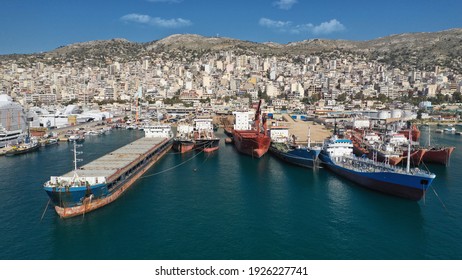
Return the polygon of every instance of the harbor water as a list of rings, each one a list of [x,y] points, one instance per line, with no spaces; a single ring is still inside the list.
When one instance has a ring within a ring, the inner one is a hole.
[[[456,146],[449,166],[431,165],[425,166],[437,175],[424,200],[416,202],[385,195],[358,187],[324,169],[312,170],[287,164],[268,154],[258,160],[238,153],[233,146],[224,144],[224,135],[221,130],[216,134],[222,138],[219,150],[209,154],[199,153],[177,154],[172,151],[157,163],[131,188],[115,202],[84,216],[61,220],[55,212],[41,186],[52,176],[64,174],[73,168],[71,146],[67,143],[44,148],[36,152],[14,157],[0,157],[0,224],[2,229],[0,237],[0,259],[27,260],[92,259],[155,259],[215,259],[219,260],[240,259],[337,259],[341,260],[388,259],[462,259],[462,144],[462,136],[434,133],[431,143]],[[81,157],[84,164],[143,136],[143,131],[115,130],[106,135],[88,137],[83,144]],[[427,137],[426,131],[422,131],[423,142]]]

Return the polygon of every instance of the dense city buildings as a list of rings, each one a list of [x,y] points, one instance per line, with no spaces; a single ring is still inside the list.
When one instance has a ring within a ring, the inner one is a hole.
[[[387,107],[390,103],[400,101],[417,106],[419,102],[425,102],[426,108],[434,102],[461,102],[462,75],[450,69],[435,65],[432,69],[425,71],[417,69],[403,70],[355,53],[335,50],[306,55],[283,55],[251,54],[238,50],[224,50],[184,51],[180,49],[161,52],[151,52],[147,56],[129,58],[114,56],[99,59],[44,55],[39,58],[16,60],[14,56],[2,59],[0,66],[0,90],[25,106],[47,106],[59,104],[85,104],[97,103],[101,105],[118,103],[123,106],[132,102],[138,92],[141,101],[163,108],[174,105],[181,107],[227,112],[248,106],[252,99],[266,98],[265,110],[277,112],[286,110],[304,112],[313,104],[317,110],[376,109]]]

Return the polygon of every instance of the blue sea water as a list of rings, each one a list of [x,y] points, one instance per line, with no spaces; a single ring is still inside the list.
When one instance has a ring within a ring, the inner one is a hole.
[[[41,148],[39,152],[13,157],[0,157],[0,259],[53,259],[216,259],[220,260],[237,259],[351,259],[355,260],[374,259],[462,259],[462,171],[462,137],[456,135],[434,134],[431,142],[457,146],[449,166],[427,165],[437,176],[432,186],[435,191],[429,190],[424,200],[416,202],[381,194],[361,188],[323,169],[312,170],[286,164],[269,154],[258,160],[239,154],[232,145],[226,145],[222,139],[219,151],[208,155],[193,153],[182,155],[171,152],[157,163],[121,197],[113,203],[86,215],[69,219],[60,219],[51,205],[47,206],[48,198],[41,187],[50,176],[63,174],[73,168],[71,146],[65,142],[53,147]],[[144,132],[118,130],[103,136],[88,137],[82,147],[84,164],[142,136]],[[427,139],[424,130],[421,139]],[[225,138],[221,131],[217,135]]]

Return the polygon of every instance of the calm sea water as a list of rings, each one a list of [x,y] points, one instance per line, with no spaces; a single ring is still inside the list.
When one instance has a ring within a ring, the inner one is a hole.
[[[462,259],[462,149],[461,136],[434,134],[431,142],[456,146],[450,166],[428,165],[428,169],[438,174],[433,185],[437,195],[431,190],[427,193],[425,201],[414,202],[377,193],[356,186],[323,169],[315,171],[285,164],[269,154],[258,160],[237,153],[232,145],[225,145],[222,140],[220,149],[212,154],[193,154],[181,155],[170,152],[127,192],[115,202],[82,217],[63,220],[58,217],[51,205],[46,209],[48,198],[40,186],[52,175],[60,175],[72,169],[71,146],[66,143],[17,157],[0,157],[0,259],[247,259]],[[143,132],[119,130],[104,136],[87,137],[83,149],[83,164],[143,136]],[[178,168],[157,174],[182,163]],[[422,138],[427,138],[424,130]]]

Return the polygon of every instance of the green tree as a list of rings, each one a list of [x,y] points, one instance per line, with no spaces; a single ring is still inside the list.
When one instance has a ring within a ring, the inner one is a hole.
[[[200,103],[205,104],[210,103],[210,98],[208,97],[204,99],[202,99],[201,98]]]
[[[270,99],[266,92],[267,91],[264,91],[258,90],[258,98],[260,99],[264,99],[266,103],[269,103]]]
[[[359,100],[364,100],[364,94],[361,92],[359,92],[355,94],[354,99]]]
[[[312,95],[311,96],[311,102],[313,103],[318,101],[322,98],[321,93],[316,93]]]
[[[347,94],[345,93],[341,93],[343,94],[339,94],[336,99],[336,100],[341,102],[346,101],[347,97]]]
[[[385,94],[381,93],[378,95],[378,100],[382,102],[383,103],[385,103],[388,99],[388,98]]]
[[[458,91],[454,92],[452,95],[452,98],[453,102],[457,102],[458,103],[462,101],[462,96],[461,92],[456,92]]]
[[[165,104],[168,105],[172,105],[178,103],[182,103],[182,101],[178,98],[180,97],[175,96],[171,98],[166,98],[164,101]]]
[[[311,102],[309,97],[305,97],[300,101],[304,104],[310,104]]]

